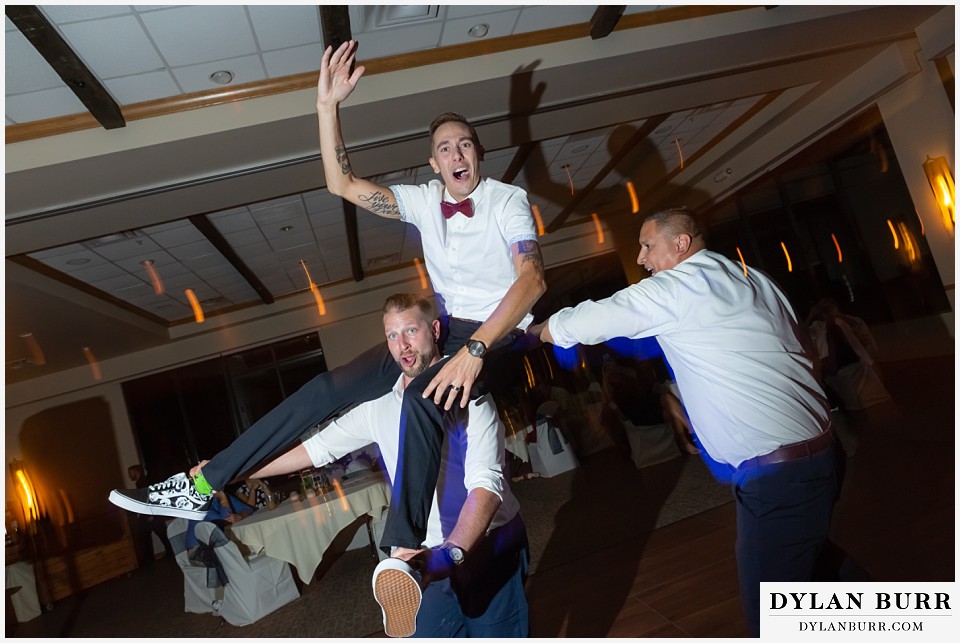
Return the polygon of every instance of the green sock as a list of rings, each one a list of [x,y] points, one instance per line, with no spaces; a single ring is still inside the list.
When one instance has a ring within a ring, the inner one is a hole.
[[[196,491],[201,494],[206,495],[211,495],[213,492],[211,485],[207,482],[201,470],[197,475],[193,477],[193,483]]]

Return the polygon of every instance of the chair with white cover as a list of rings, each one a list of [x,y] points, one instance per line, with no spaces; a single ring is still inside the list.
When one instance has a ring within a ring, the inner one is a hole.
[[[201,522],[194,528],[198,541],[212,547],[227,577],[220,615],[229,623],[236,626],[244,626],[254,622],[296,599],[300,596],[288,563],[262,554],[245,559],[236,543],[230,540],[220,527],[210,522]]]
[[[185,543],[185,539],[189,522],[183,518],[175,518],[167,526],[167,534],[178,565],[183,573],[184,577],[184,608],[186,612],[202,614],[207,613],[218,613],[220,602],[223,598],[223,587],[211,588],[207,586],[208,573],[206,567],[192,562],[189,558]]]
[[[631,458],[637,468],[647,467],[681,457],[682,453],[677,443],[672,427],[666,423],[650,425],[636,425],[617,408],[613,405],[619,420],[622,424],[631,448]]]

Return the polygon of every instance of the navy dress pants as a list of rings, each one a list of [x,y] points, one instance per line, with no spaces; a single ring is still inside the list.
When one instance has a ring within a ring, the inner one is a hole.
[[[760,583],[764,581],[803,582],[814,580],[819,558],[828,541],[832,513],[841,483],[838,466],[842,454],[835,444],[821,452],[795,460],[734,472],[732,483],[736,504],[737,526],[736,554],[742,605],[748,624],[754,636],[760,636]]]

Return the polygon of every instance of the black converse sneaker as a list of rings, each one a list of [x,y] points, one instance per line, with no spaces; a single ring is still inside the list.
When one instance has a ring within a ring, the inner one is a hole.
[[[202,494],[196,490],[192,480],[184,473],[179,473],[162,482],[140,489],[125,490],[116,489],[111,492],[108,500],[115,505],[135,513],[182,518],[189,520],[203,520],[210,506],[211,494]]]

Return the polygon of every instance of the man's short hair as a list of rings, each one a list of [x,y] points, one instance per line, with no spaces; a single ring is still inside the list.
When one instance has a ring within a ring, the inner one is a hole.
[[[429,298],[415,293],[398,293],[389,296],[385,301],[382,312],[385,315],[392,312],[402,312],[414,308],[418,308],[426,321],[431,322],[438,317],[436,308],[433,298]]]
[[[433,144],[433,138],[436,131],[439,127],[449,122],[455,122],[464,125],[468,130],[471,139],[475,146],[480,150],[482,156],[482,146],[479,140],[478,134],[472,124],[461,114],[452,112],[448,112],[438,115],[432,122],[429,130],[432,148]]]
[[[666,236],[678,236],[682,234],[687,234],[692,238],[699,236],[701,232],[693,212],[685,206],[662,209],[647,216],[643,223],[652,222],[656,224],[658,231]]]

